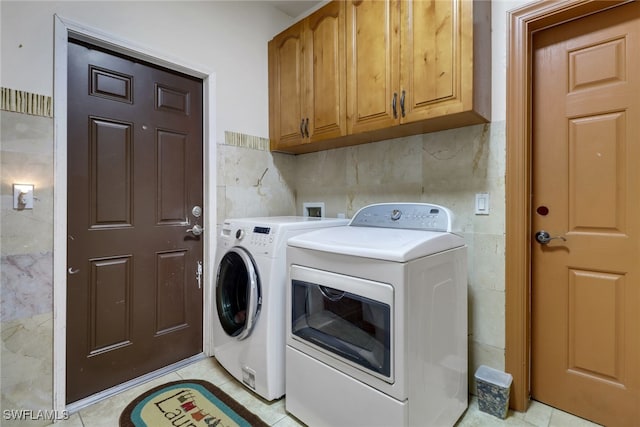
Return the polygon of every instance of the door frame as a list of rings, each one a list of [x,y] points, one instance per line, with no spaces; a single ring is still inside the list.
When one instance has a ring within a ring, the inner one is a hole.
[[[54,14],[54,198],[54,248],[53,271],[53,409],[60,412],[66,409],[66,335],[67,237],[67,96],[68,40],[70,35],[113,52],[138,59],[203,80],[203,209],[206,214],[203,219],[204,231],[203,255],[204,273],[203,300],[203,352],[210,357],[213,348],[211,327],[213,314],[212,287],[214,275],[216,213],[216,122],[215,118],[216,92],[216,74],[202,66],[189,64],[185,61],[150,49]]]
[[[517,411],[526,411],[529,405],[530,389],[531,313],[530,309],[531,271],[531,184],[532,158],[531,154],[532,78],[532,60],[533,56],[532,35],[537,31],[628,3],[633,0],[596,1],[592,0],[543,0],[526,5],[508,12],[507,45],[506,158],[505,288],[506,292],[505,332],[505,370],[513,375],[513,385],[510,398],[510,407]]]

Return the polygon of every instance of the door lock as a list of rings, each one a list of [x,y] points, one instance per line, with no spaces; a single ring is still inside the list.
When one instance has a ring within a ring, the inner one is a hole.
[[[536,232],[535,237],[536,241],[541,244],[545,245],[549,243],[551,240],[556,239],[560,239],[564,241],[567,239],[563,236],[553,236],[553,237],[547,232],[543,230],[539,230],[541,231]]]
[[[196,219],[196,224],[191,228],[186,230],[186,231],[191,233],[195,236],[199,236],[203,233],[204,229],[204,228],[197,223],[198,222],[198,218],[202,215],[202,209],[200,206],[196,205],[192,207],[192,214]]]
[[[191,228],[186,230],[187,232],[191,232],[194,236],[199,236],[203,233],[204,229],[204,228],[197,224],[196,224]]]

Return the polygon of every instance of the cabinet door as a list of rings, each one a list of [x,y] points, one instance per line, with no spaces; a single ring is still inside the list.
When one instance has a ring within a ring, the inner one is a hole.
[[[344,1],[335,1],[325,6],[307,18],[307,25],[305,33],[305,67],[306,73],[304,82],[305,105],[304,118],[309,120],[309,142],[338,137],[346,135],[346,77],[345,54],[345,26]]]
[[[270,114],[270,137],[273,149],[278,149],[303,143],[302,125],[304,105],[303,83],[304,79],[303,41],[304,20],[281,33],[269,42],[269,92]]]
[[[347,2],[346,22],[347,34],[347,99],[348,133],[352,134],[390,127],[399,123],[399,39],[399,1],[353,0]],[[394,94],[396,99],[396,114],[393,108]]]
[[[471,10],[473,2],[454,0],[424,0],[420,1],[403,1],[401,5],[401,92],[404,91],[404,115],[400,122],[406,123],[464,111],[461,104],[465,87],[470,88],[472,84],[472,78],[465,79],[461,72],[461,58],[468,58],[468,67],[472,67],[472,56],[462,56],[462,43],[473,40],[462,40],[461,30],[466,28],[467,34],[472,34],[472,21],[463,21],[463,3],[468,3],[465,7]]]

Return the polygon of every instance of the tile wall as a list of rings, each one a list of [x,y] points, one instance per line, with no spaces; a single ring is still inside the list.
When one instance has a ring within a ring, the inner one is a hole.
[[[0,195],[0,300],[0,313],[2,342],[0,351],[1,397],[1,409],[24,409],[39,410],[52,408],[52,376],[53,320],[52,315],[53,259],[53,121],[49,114],[38,115],[24,112],[14,104],[11,111],[0,111],[0,164],[1,170]],[[34,210],[13,210],[13,183],[34,184]],[[47,421],[43,420],[29,425],[47,425]],[[3,108],[10,107],[3,103]]]
[[[485,124],[297,156],[292,184],[296,192],[296,210],[300,215],[303,202],[325,202],[328,217],[344,212],[350,219],[359,208],[372,203],[385,202],[429,202],[444,205],[455,213],[454,228],[464,236],[469,249],[469,317],[470,383],[473,391],[475,384],[473,374],[480,363],[504,370],[505,331],[504,234],[505,210],[505,121]],[[490,215],[475,215],[475,193],[490,193]]]
[[[218,225],[226,218],[271,215],[302,215],[303,202],[325,202],[326,216],[336,216],[342,213],[351,218],[359,208],[372,203],[387,202],[431,202],[449,207],[456,215],[454,226],[465,237],[469,250],[469,341],[470,359],[469,374],[472,391],[476,385],[472,375],[481,363],[504,370],[505,332],[504,233],[505,211],[505,121],[438,132],[295,156],[268,152],[264,147],[249,142],[218,146]],[[475,193],[490,193],[490,215],[475,215]]]
[[[264,139],[229,133],[217,147],[217,204],[216,223],[221,224],[224,218],[302,214],[302,202],[325,202],[327,217],[343,213],[349,218],[361,207],[371,203],[395,201],[427,201],[447,206],[457,214],[456,227],[464,235],[469,246],[469,337],[471,361],[470,376],[480,363],[504,369],[504,182],[505,143],[504,122],[494,123],[296,156],[269,152]],[[53,121],[50,117],[0,110],[1,133],[1,226],[0,281],[2,342],[1,355],[2,393],[1,408],[52,409],[52,348],[53,196]],[[12,182],[35,183],[34,210],[16,212],[12,207]],[[491,198],[491,211],[489,216],[474,216],[474,194],[487,191]]]
[[[219,226],[225,219],[268,216],[295,215],[296,209],[295,169],[296,161],[295,156],[269,152],[269,139],[231,132],[225,132],[225,142],[217,145],[217,216],[216,221]]]

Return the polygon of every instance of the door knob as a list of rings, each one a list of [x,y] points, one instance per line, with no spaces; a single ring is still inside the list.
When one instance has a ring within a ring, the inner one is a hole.
[[[191,232],[194,236],[199,236],[203,233],[204,229],[204,228],[197,224],[196,224],[191,228],[186,230],[187,232]]]
[[[536,241],[544,245],[548,244],[551,240],[556,239],[560,239],[566,242],[566,238],[562,236],[553,236],[553,237],[547,232],[543,230],[539,230],[541,231],[536,232],[535,237]]]

